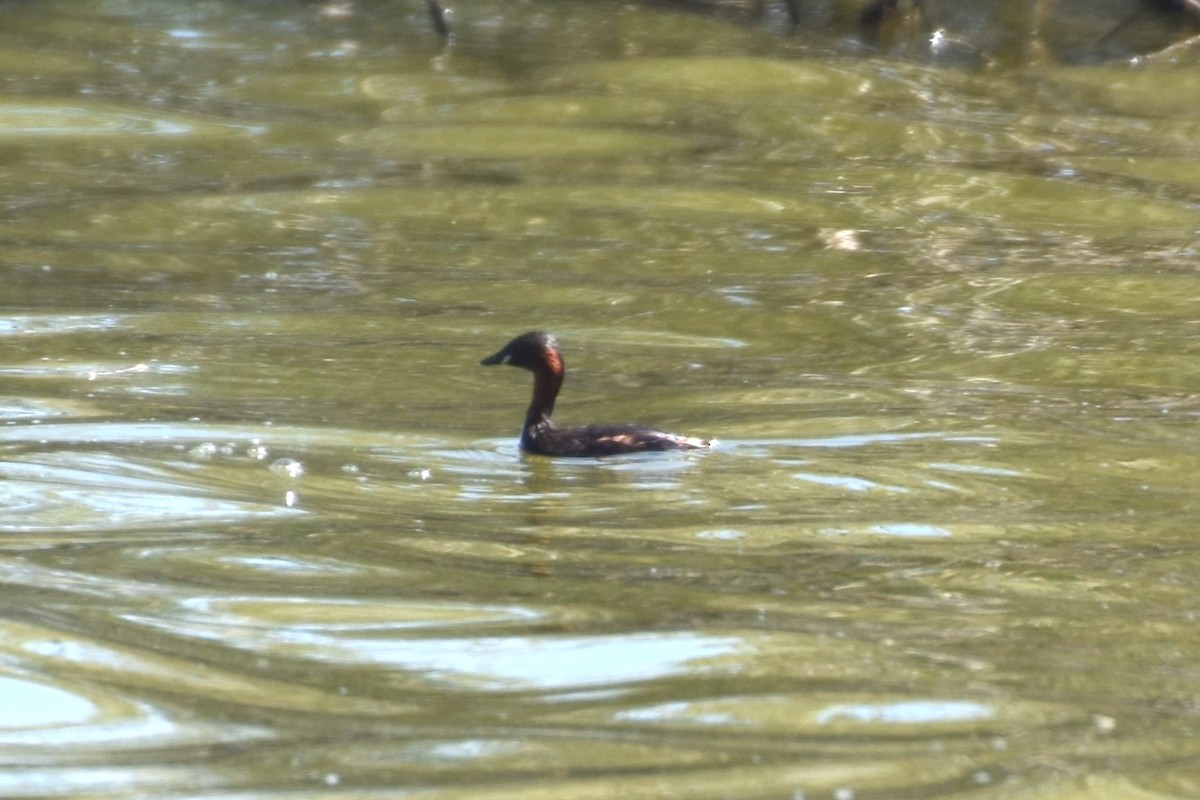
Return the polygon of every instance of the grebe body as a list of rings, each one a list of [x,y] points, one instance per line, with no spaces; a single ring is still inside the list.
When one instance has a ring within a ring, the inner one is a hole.
[[[552,420],[552,414],[565,372],[565,366],[556,340],[551,334],[535,331],[514,338],[499,351],[481,361],[482,365],[504,364],[528,370],[534,375],[532,399],[526,413],[520,441],[523,450],[532,454],[573,457],[605,456],[630,453],[705,448],[711,446],[711,441],[668,433],[634,425],[597,425],[573,428],[558,428]]]

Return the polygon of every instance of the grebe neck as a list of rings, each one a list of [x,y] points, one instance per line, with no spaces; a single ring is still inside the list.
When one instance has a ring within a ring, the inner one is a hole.
[[[560,360],[557,364],[552,363],[546,367],[539,368],[534,371],[534,379],[532,397],[527,411],[525,423],[526,428],[543,423],[549,423],[554,409],[555,402],[563,381],[563,372]]]

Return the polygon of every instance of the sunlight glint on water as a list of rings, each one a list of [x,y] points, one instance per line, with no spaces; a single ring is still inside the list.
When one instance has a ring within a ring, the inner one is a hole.
[[[1200,371],[1195,332],[1196,187],[1193,72],[1184,66],[1030,64],[1015,72],[979,53],[972,70],[825,48],[806,25],[789,34],[653,6],[567,3],[461,5],[452,48],[435,40],[422,5],[45,2],[3,6],[8,97],[1,105],[4,298],[0,351],[0,796],[372,797],[393,795],[607,797],[1186,797],[1196,794],[1196,444]],[[712,452],[558,461],[521,456],[515,442],[529,390],[527,374],[487,374],[477,362],[513,336],[540,327],[558,335],[569,369],[555,417],[566,423],[634,421],[720,440]],[[1127,12],[1089,3],[1088,30]],[[939,26],[981,10],[928,6]]]

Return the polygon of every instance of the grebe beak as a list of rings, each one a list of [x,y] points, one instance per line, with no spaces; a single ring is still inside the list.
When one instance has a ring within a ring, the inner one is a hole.
[[[501,351],[496,353],[481,360],[480,364],[483,365],[509,364],[511,358],[510,354]]]

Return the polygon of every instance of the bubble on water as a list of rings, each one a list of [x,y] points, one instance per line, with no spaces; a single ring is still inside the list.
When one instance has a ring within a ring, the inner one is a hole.
[[[304,475],[305,470],[302,462],[289,458],[280,458],[271,463],[269,469],[274,473],[290,478],[295,479]]]

